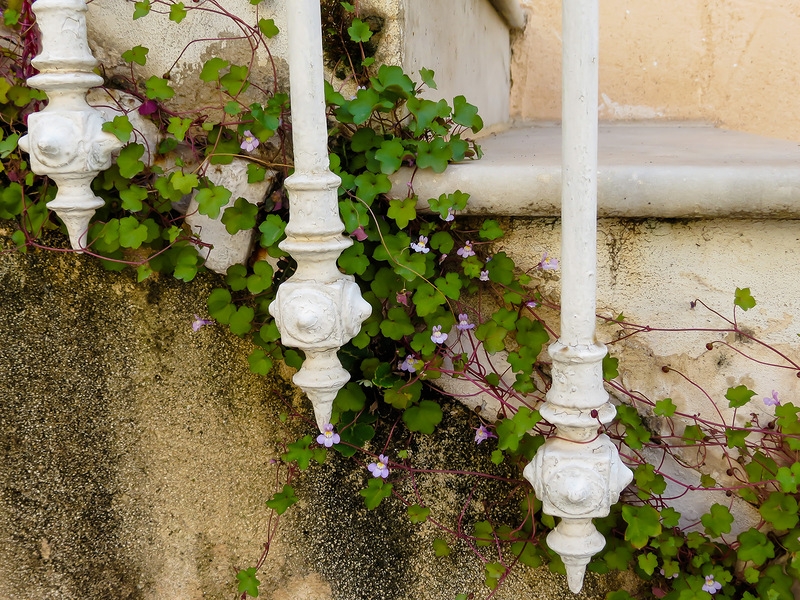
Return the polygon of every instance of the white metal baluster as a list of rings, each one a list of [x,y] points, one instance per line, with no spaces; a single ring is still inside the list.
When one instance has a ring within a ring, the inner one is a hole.
[[[371,307],[361,296],[359,288],[352,277],[339,272],[336,262],[341,252],[353,243],[343,235],[344,226],[339,216],[337,190],[341,179],[330,171],[327,148],[327,125],[325,112],[320,0],[293,0],[287,5],[288,19],[290,86],[295,173],[285,181],[289,197],[290,219],[286,231],[287,239],[279,245],[297,261],[296,273],[279,287],[276,299],[270,306],[285,345],[302,349],[307,356],[302,368],[292,380],[308,394],[314,407],[317,424],[321,432],[330,419],[333,401],[338,391],[350,378],[335,355],[339,348],[357,334],[363,321],[371,313]]]
[[[552,384],[541,412],[542,416],[557,427],[556,434],[546,441],[524,472],[542,502],[545,513],[561,518],[560,524],[547,537],[548,545],[562,557],[566,567],[569,587],[575,594],[581,590],[586,566],[592,556],[604,548],[605,542],[590,519],[606,516],[622,490],[632,479],[632,472],[622,464],[615,446],[605,434],[598,434],[599,425],[612,421],[616,413],[602,385],[602,361],[607,349],[595,340],[598,101],[598,0],[563,0],[562,149],[562,245],[561,336],[549,349],[552,362]]]

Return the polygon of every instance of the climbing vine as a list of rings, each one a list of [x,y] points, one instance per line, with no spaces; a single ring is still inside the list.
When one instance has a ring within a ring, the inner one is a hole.
[[[558,261],[545,254],[535,269],[523,273],[497,243],[505,236],[500,221],[459,218],[470,197],[457,189],[436,198],[419,198],[412,187],[392,195],[392,176],[401,169],[444,171],[450,163],[481,158],[481,148],[472,138],[484,126],[476,108],[463,96],[436,101],[425,98],[425,90],[436,90],[435,72],[421,68],[418,82],[395,66],[374,64],[374,38],[382,21],[360,13],[354,4],[339,2],[326,7],[326,51],[332,75],[326,85],[331,169],[340,177],[339,206],[347,235],[354,241],[338,260],[341,271],[354,276],[373,311],[360,332],[339,354],[352,379],[336,397],[331,422],[320,435],[308,434],[285,445],[276,491],[266,502],[273,515],[267,536],[273,536],[280,516],[298,500],[292,482],[313,464],[324,462],[330,449],[364,467],[363,501],[368,510],[391,501],[415,524],[432,522],[441,532],[432,544],[438,558],[451,553],[457,542],[465,542],[481,560],[489,599],[518,564],[564,572],[559,557],[548,549],[544,536],[555,524],[520,474],[553,429],[537,412],[550,386],[550,363],[541,350],[558,336],[552,325],[560,307],[542,291],[542,283],[557,276]],[[229,234],[257,229],[257,249],[249,263],[233,265],[207,299],[209,318],[196,318],[195,329],[217,322],[254,343],[248,362],[253,373],[268,374],[279,361],[297,369],[303,362],[302,352],[282,346],[278,329],[268,311],[278,286],[294,272],[293,260],[280,248],[288,218],[288,200],[279,184],[291,169],[291,112],[273,61],[270,85],[254,82],[255,53],[269,55],[269,40],[283,34],[270,18],[242,19],[217,0],[196,4],[167,0],[131,1],[132,19],[167,19],[179,24],[194,11],[210,11],[229,18],[251,50],[251,61],[238,65],[219,55],[204,62],[197,76],[215,102],[201,109],[178,108],[170,75],[143,77],[138,69],[147,65],[149,49],[138,44],[121,55],[127,71],[108,80],[135,100],[134,109],[121,102],[111,107],[119,113],[103,127],[124,144],[113,166],[95,179],[94,191],[107,202],[89,227],[87,253],[97,257],[108,270],[136,269],[139,281],[159,275],[190,281],[203,269],[209,246],[185,221],[188,208],[222,223]],[[620,383],[617,358],[608,357],[603,364],[607,388],[617,403],[617,420],[602,431],[614,439],[636,479],[609,517],[595,521],[608,543],[589,565],[589,571],[633,570],[659,599],[686,600],[706,598],[788,600],[800,569],[799,485],[800,481],[800,410],[782,390],[756,392],[743,385],[731,386],[723,398],[709,398],[723,408],[712,417],[682,412],[671,398],[650,399]],[[34,175],[18,145],[28,114],[41,108],[47,97],[25,85],[38,44],[29,0],[9,4],[2,16],[9,31],[0,64],[0,111],[2,115],[0,217],[17,223],[12,239],[19,252],[48,249],[42,235],[61,227],[45,206],[56,194],[48,179]],[[442,418],[442,377],[469,382],[484,399],[463,429],[496,465],[505,465],[513,476],[419,467],[408,449],[416,436],[435,435]],[[498,480],[519,508],[519,522],[499,523],[491,515],[448,523],[437,518],[418,491],[417,477],[435,472]],[[731,316],[694,299],[690,308],[709,311],[720,323],[706,332],[732,334],[731,349],[770,368],[800,373],[800,365],[740,325],[740,317],[757,303],[747,288],[735,290]],[[210,167],[245,160],[248,184],[275,180],[262,206],[238,197],[208,176]],[[689,491],[722,493],[730,502],[713,502],[697,523],[687,523],[669,501]],[[611,349],[627,338],[657,331],[620,317],[607,321]],[[253,566],[240,569],[235,584],[242,598],[259,596],[258,572],[267,558],[267,549]],[[762,521],[734,536],[733,499],[737,497],[757,508]],[[700,484],[689,484],[670,475],[672,463],[701,473]],[[154,148],[136,127],[140,116],[155,124],[159,133]],[[712,478],[702,467],[710,454],[727,466],[724,477]],[[753,411],[743,423],[737,416],[759,401],[771,411],[769,420]],[[701,385],[667,364],[663,376],[684,378],[704,394]],[[741,344],[756,344],[769,360],[749,355]],[[508,369],[493,368],[500,353],[507,358]],[[610,600],[627,600],[628,591],[609,593]]]

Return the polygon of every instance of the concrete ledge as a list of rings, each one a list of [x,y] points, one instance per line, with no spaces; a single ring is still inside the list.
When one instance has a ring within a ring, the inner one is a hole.
[[[665,122],[661,123],[601,124],[599,135],[598,212],[600,217],[645,218],[705,218],[718,217],[759,218],[800,218],[800,143],[715,128],[706,124]],[[556,125],[536,124],[513,128],[487,137],[481,141],[484,159],[449,166],[445,173],[437,174],[427,169],[418,171],[414,177],[413,188],[422,200],[459,189],[472,195],[466,214],[509,216],[556,216],[560,214],[561,178],[561,128]],[[405,170],[396,176],[392,193],[397,197],[405,197],[411,170]]]

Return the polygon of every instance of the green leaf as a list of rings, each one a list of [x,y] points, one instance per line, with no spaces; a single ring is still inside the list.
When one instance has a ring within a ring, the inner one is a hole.
[[[248,363],[252,372],[259,375],[267,375],[273,366],[273,361],[262,348],[255,348],[248,356]]]
[[[221,288],[217,288],[212,291],[207,300],[207,305],[210,314],[214,319],[223,324],[229,323],[231,315],[235,312],[235,308],[232,303],[232,298],[230,293],[227,289]]]
[[[225,209],[221,221],[225,226],[226,230],[229,234],[233,235],[240,231],[249,230],[255,228],[258,211],[258,206],[241,197],[235,201],[234,205]]]
[[[743,406],[748,403],[755,393],[747,388],[744,384],[738,386],[729,388],[724,397],[729,400],[729,408],[737,408]]]
[[[449,162],[453,155],[451,146],[441,137],[436,137],[430,142],[423,140],[417,141],[417,156],[416,163],[419,168],[429,168],[436,173],[441,173],[445,171]]]
[[[282,491],[274,494],[270,500],[266,501],[267,507],[275,510],[278,515],[282,514],[292,505],[298,501],[293,488],[289,484],[284,484]]]
[[[417,204],[416,196],[412,196],[401,200],[395,199],[390,201],[390,205],[386,215],[390,218],[394,219],[397,225],[401,229],[405,229],[410,221],[416,220],[416,202]]]
[[[655,570],[658,565],[658,559],[656,555],[652,552],[648,552],[637,557],[638,567],[648,575],[652,576]]]
[[[393,485],[384,481],[381,477],[370,479],[367,488],[359,491],[359,493],[364,499],[367,509],[372,510],[376,508],[384,498],[390,497],[392,491]]]
[[[365,245],[359,241],[355,241],[353,245],[343,251],[340,256],[338,262],[339,266],[343,269],[346,274],[355,275],[363,275],[370,265],[370,260],[364,253]]]
[[[265,180],[267,171],[266,167],[264,167],[255,163],[249,163],[247,166],[248,183],[251,184],[263,182]]]
[[[403,158],[407,153],[405,148],[400,140],[393,138],[381,143],[380,147],[375,153],[375,159],[381,164],[381,172],[387,175],[393,174],[401,167]]]
[[[281,241],[285,236],[285,229],[287,224],[278,214],[269,214],[265,220],[259,227],[261,234],[260,245],[265,248],[271,247]]]
[[[741,429],[735,430],[731,428],[726,428],[725,430],[726,444],[728,448],[746,448],[746,439],[752,431],[745,429]]]
[[[798,503],[793,496],[777,491],[771,493],[767,500],[759,508],[759,512],[766,521],[772,525],[778,530],[787,530],[795,527],[800,519],[798,515]]]
[[[178,2],[171,5],[170,10],[169,19],[174,22],[179,23],[187,16],[187,12],[182,2]]]
[[[183,281],[188,282],[193,280],[197,273],[199,263],[200,259],[194,246],[187,246],[180,249],[177,256],[175,269],[173,273],[174,277]]]
[[[753,528],[741,533],[737,538],[740,544],[737,550],[737,556],[740,561],[752,561],[757,565],[763,565],[767,560],[775,557],[775,550],[772,543],[765,534]]]
[[[435,538],[432,543],[434,551],[435,557],[443,557],[448,556],[451,552],[451,550],[444,539],[440,538]]]
[[[623,505],[622,510],[622,514],[623,518],[628,525],[625,534],[625,540],[629,541],[635,548],[640,549],[646,545],[651,537],[658,536],[661,532],[661,525],[658,511],[654,508],[647,505],[641,506]]]
[[[351,25],[347,30],[351,40],[356,43],[367,42],[373,35],[368,25],[360,19],[354,18]]]
[[[733,521],[733,517],[728,508],[715,502],[710,508],[709,513],[704,514],[701,518],[701,522],[705,529],[705,532],[712,537],[718,537],[724,533],[730,533]]]
[[[271,19],[259,19],[258,24],[259,29],[264,36],[268,39],[270,39],[278,35],[280,31],[278,27],[275,25],[274,20],[270,18]]]
[[[15,133],[0,141],[0,158],[7,158],[13,151],[17,149],[20,135]],[[0,165],[0,171],[2,171],[2,165]],[[0,81],[4,81],[2,78]]]
[[[665,398],[656,402],[654,408],[654,414],[658,416],[668,417],[672,417],[674,415],[677,408],[673,402],[671,398]]]
[[[430,508],[426,507],[423,507],[418,504],[414,504],[407,507],[407,513],[412,523],[418,524],[426,521],[430,512]]]
[[[135,3],[135,8],[133,16],[133,21],[147,15],[150,11],[151,5],[149,0],[144,0]]]
[[[655,473],[655,469],[654,465],[647,463],[642,463],[634,470],[634,476],[637,488],[640,490],[639,497],[644,500],[647,500],[651,494],[660,495],[666,490],[666,481],[662,475]]]
[[[340,412],[344,413],[349,411],[356,412],[363,410],[366,402],[366,396],[361,386],[354,382],[350,382],[344,387],[340,389],[334,401],[334,408]]]
[[[213,57],[204,63],[203,67],[199,76],[202,81],[209,82],[217,81],[220,76],[220,70],[229,66],[231,62],[218,57]]]
[[[504,234],[497,221],[489,219],[484,222],[479,232],[480,238],[486,240],[494,240],[503,236]]]
[[[260,585],[260,581],[256,577],[256,570],[255,566],[250,568],[241,570],[237,573],[238,587],[238,592],[247,594],[252,597],[258,597],[259,593],[258,586]]]
[[[170,117],[167,131],[180,141],[184,141],[185,135],[192,123],[192,119],[176,117]]]
[[[199,184],[199,180],[196,174],[192,173],[184,173],[181,171],[177,171],[172,173],[169,180],[172,188],[184,195],[191,193]]]
[[[756,301],[750,293],[750,288],[736,288],[735,295],[734,304],[743,310],[746,311],[756,306]]]
[[[419,72],[423,82],[425,85],[432,89],[437,89],[437,86],[434,80],[435,71],[422,67]]]
[[[499,584],[500,579],[504,576],[507,570],[500,562],[489,562],[484,565],[484,569],[485,577],[484,582],[487,587],[492,590],[496,589]]]
[[[505,340],[508,330],[499,326],[495,321],[491,320],[478,326],[475,330],[475,335],[478,340],[482,341],[486,351],[490,353],[495,353],[505,349]]]
[[[418,405],[407,408],[403,414],[403,420],[411,431],[420,432],[426,434],[432,434],[436,426],[441,422],[443,414],[441,408],[438,403],[428,400],[422,400]]]
[[[243,65],[231,65],[228,73],[219,78],[221,88],[234,97],[238,95],[249,87],[249,83],[247,80],[249,73],[248,67]]]
[[[19,11],[11,8],[7,8],[2,12],[3,20],[4,24],[8,27],[12,27],[18,24],[20,15]]]
[[[777,472],[776,478],[783,492],[791,494],[797,493],[800,482],[800,462],[795,462],[789,467],[780,467]]]
[[[146,96],[151,99],[156,100],[167,100],[173,97],[175,92],[169,85],[167,80],[157,76],[152,76],[145,82],[146,88]]]
[[[705,440],[706,436],[698,425],[690,425],[685,428],[683,433],[682,438],[687,445],[694,445],[696,442]]]
[[[230,316],[229,325],[233,333],[241,337],[250,332],[252,328],[252,323],[254,316],[254,308],[247,306],[241,306]]]
[[[127,188],[119,192],[122,203],[122,208],[134,212],[142,211],[143,206],[143,201],[147,199],[148,194],[146,188],[133,184]]]
[[[603,357],[602,361],[603,379],[610,381],[618,377],[619,373],[618,369],[618,365],[619,361],[618,358],[607,355]]]
[[[134,143],[126,146],[121,150],[117,160],[117,165],[122,177],[129,179],[133,177],[144,170],[145,166],[143,162],[139,159],[143,156],[145,149],[143,145]]]
[[[134,62],[142,66],[146,65],[147,56],[149,49],[140,45],[138,45],[123,53],[122,54],[122,59],[129,63]]]
[[[247,277],[247,288],[250,293],[255,295],[260,294],[272,286],[273,268],[267,261],[259,260],[253,264],[253,273]]]
[[[289,462],[296,461],[300,470],[302,471],[307,469],[313,456],[313,452],[310,448],[312,441],[312,435],[307,435],[293,443],[287,444],[287,452],[281,455],[281,459],[285,462]]]
[[[120,219],[119,224],[119,237],[120,245],[124,248],[138,249],[148,236],[148,230],[146,225],[140,224],[135,217],[130,216]]]
[[[459,95],[454,98],[453,103],[453,121],[458,124],[470,128],[475,133],[479,132],[483,127],[483,122],[480,116],[477,115],[478,109],[473,105],[468,103],[463,95]]]
[[[223,186],[218,186],[208,181],[208,186],[197,191],[195,198],[198,205],[198,212],[207,216],[213,219],[217,218],[222,207],[226,205],[230,199],[232,193]]]

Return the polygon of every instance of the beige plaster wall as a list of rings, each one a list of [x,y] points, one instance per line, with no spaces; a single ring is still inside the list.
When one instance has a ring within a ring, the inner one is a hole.
[[[800,141],[800,101],[796,92],[800,86],[800,4],[794,0],[677,0],[669,3],[650,0],[603,0],[600,4],[600,118],[614,120],[655,118],[705,120],[727,128]],[[512,116],[521,119],[560,119],[561,101],[561,0],[521,0],[528,14],[527,29],[513,42],[511,108]]]

